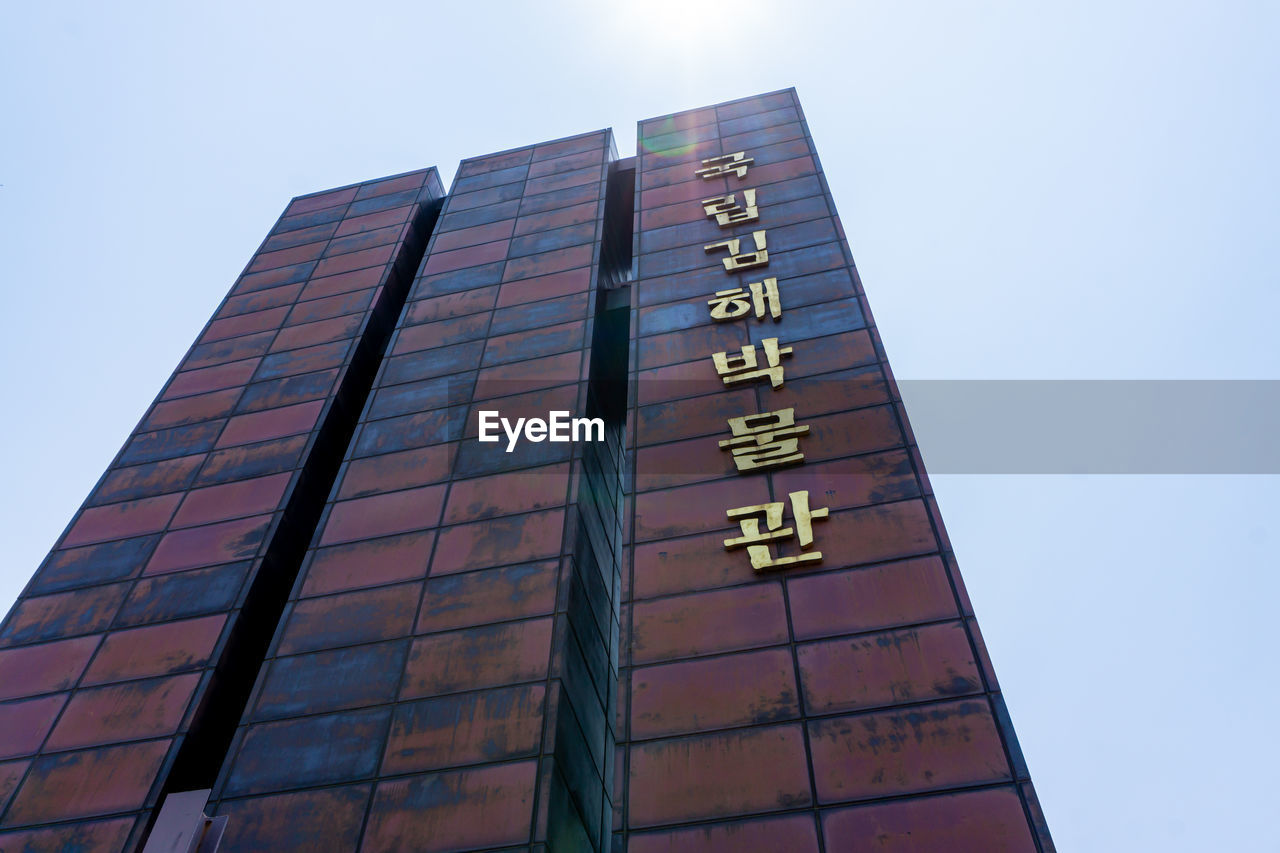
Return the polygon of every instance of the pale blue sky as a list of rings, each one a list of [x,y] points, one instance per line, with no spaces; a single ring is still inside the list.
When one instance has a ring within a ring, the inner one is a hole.
[[[1280,379],[1277,233],[1280,229],[1280,6],[1265,3],[1081,2],[1071,4],[856,2],[594,4],[579,0],[532,3],[431,3],[5,4],[0,41],[0,264],[9,330],[0,343],[7,416],[0,425],[5,476],[0,606],[6,610],[291,195],[435,164],[449,181],[460,158],[610,125],[631,154],[637,119],[793,85],[797,87],[896,372],[901,379]],[[1273,722],[1280,697],[1270,624],[1276,596],[1278,478],[1259,476],[934,476],[933,482],[1053,832],[1061,851],[1279,850],[1270,818],[1279,752]]]

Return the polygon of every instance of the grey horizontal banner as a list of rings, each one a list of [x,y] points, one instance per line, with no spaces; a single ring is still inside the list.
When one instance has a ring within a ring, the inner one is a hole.
[[[1280,380],[899,380],[899,388],[927,469],[932,474],[1280,474]],[[882,410],[890,398],[879,369],[873,366],[787,381],[785,394],[771,390],[767,381],[749,386],[755,396],[724,408],[725,385],[717,379],[639,381],[643,445],[694,440],[707,444],[707,452],[663,454],[641,447],[640,487],[648,488],[731,475],[735,470],[728,452],[718,452],[717,441],[730,436],[726,417],[794,407],[796,424],[819,426],[823,420],[848,418],[848,434],[835,440],[863,446],[852,454],[877,454],[893,450],[874,435],[860,436],[860,431],[886,425],[830,412]],[[503,430],[491,428],[502,440],[474,446],[480,410],[490,410],[515,422],[520,418],[548,418],[554,410],[582,416],[576,409],[583,392],[575,372],[554,388],[536,388],[547,380],[489,383],[481,400],[471,401],[475,374],[392,386],[377,390],[366,432],[376,431],[381,418],[401,417],[423,408],[413,428],[433,433],[419,444],[464,440],[469,466],[510,468],[569,456],[569,450],[521,440],[512,450]],[[800,437],[799,450],[820,440],[816,432]],[[626,385],[599,384],[625,397]],[[376,434],[363,437],[374,451]]]
[[[899,380],[900,391],[929,472],[935,474],[1280,474],[1280,380]]]

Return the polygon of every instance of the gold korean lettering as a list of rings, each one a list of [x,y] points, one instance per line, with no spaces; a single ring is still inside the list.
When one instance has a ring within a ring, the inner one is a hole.
[[[727,249],[730,256],[722,260],[725,270],[730,273],[758,266],[768,265],[768,257],[766,231],[762,230],[752,231],[752,237],[755,247],[755,251],[740,252],[741,244],[741,238],[733,238],[704,246],[704,251],[709,253],[723,249]]]
[[[757,192],[754,188],[742,191],[742,204],[737,203],[735,192],[723,196],[702,200],[701,203],[707,216],[714,219],[722,228],[745,222],[753,222],[759,220],[756,198]]]
[[[814,563],[822,560],[821,551],[812,551],[785,557],[776,557],[769,543],[795,537],[801,550],[809,548],[813,543],[812,521],[828,518],[828,508],[810,509],[808,490],[788,493],[795,527],[783,527],[783,516],[786,506],[783,502],[774,502],[731,509],[727,510],[727,517],[738,522],[742,532],[742,536],[722,541],[727,551],[746,546],[753,570],[758,571],[803,563]],[[765,520],[766,531],[760,529],[760,515]]]
[[[736,175],[740,179],[745,177],[749,165],[753,163],[755,159],[746,157],[743,151],[708,158],[701,161],[704,168],[697,170],[694,175],[705,180],[726,176],[731,173]]]
[[[748,283],[749,294],[741,288],[728,289],[715,292],[715,298],[707,301],[712,319],[718,322],[734,319],[743,316],[753,309],[756,319],[763,319],[766,312],[776,321],[780,319],[782,314],[778,285],[776,277],[768,277],[759,282]]]
[[[725,385],[762,378],[768,378],[773,388],[782,387],[784,379],[784,369],[780,363],[781,357],[792,355],[793,347],[779,347],[777,338],[765,338],[761,343],[765,358],[765,366],[760,366],[755,345],[749,344],[741,347],[740,352],[732,355],[727,351],[713,354],[712,358],[716,371],[723,379]]]
[[[739,473],[800,463],[805,459],[799,447],[799,438],[809,432],[809,425],[796,425],[794,419],[794,408],[785,408],[777,411],[739,417],[729,418],[728,423],[733,437],[718,442],[721,449],[730,451]]]

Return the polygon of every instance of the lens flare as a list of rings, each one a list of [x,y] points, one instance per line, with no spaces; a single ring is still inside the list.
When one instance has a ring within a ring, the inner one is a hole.
[[[663,158],[681,158],[697,149],[698,143],[691,130],[677,128],[673,118],[669,117],[659,124],[647,130],[638,140],[638,148],[646,153]]]

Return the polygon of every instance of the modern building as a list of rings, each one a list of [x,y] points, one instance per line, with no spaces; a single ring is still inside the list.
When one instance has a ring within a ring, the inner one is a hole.
[[[434,168],[294,198],[0,627],[0,851],[447,851],[1049,851],[1053,848],[795,92],[787,90],[640,122],[637,157],[619,159],[608,129],[463,161],[447,195]]]

